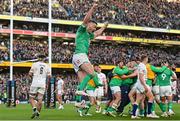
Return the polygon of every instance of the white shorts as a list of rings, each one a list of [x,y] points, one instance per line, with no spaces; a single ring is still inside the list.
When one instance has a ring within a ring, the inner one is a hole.
[[[134,87],[136,87],[136,92],[139,93],[145,93],[145,90],[143,85],[139,84],[138,84]],[[151,88],[147,85],[146,85],[149,90],[151,90]]]
[[[86,93],[91,97],[95,97],[95,91],[93,90],[86,90]]]
[[[62,95],[63,94],[63,90],[58,90],[57,93],[58,95]]]
[[[112,86],[114,87],[110,87],[112,94],[114,94],[118,92],[121,92],[121,90],[119,86]]]
[[[161,97],[168,96],[172,96],[172,91],[171,86],[160,86],[160,95]]]
[[[35,87],[31,86],[30,89],[30,94],[38,94],[36,93],[44,94],[45,92],[45,88],[43,87]]]
[[[154,95],[159,95],[160,89],[158,88],[161,88],[157,85],[156,85],[152,87],[152,91]]]
[[[136,83],[131,86],[131,90],[136,90]]]
[[[104,91],[103,87],[99,87],[97,88],[96,88],[95,92],[95,96],[98,97],[103,97],[104,95]]]
[[[74,54],[73,56],[72,63],[74,67],[75,72],[78,72],[80,68],[80,66],[84,63],[90,63],[90,62],[88,58],[87,54],[83,53],[78,53],[80,54]]]
[[[172,92],[173,95],[176,95],[176,89],[173,89]]]

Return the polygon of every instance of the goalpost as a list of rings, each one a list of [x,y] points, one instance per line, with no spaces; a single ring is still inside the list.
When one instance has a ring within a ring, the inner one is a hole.
[[[8,95],[7,106],[10,107],[15,107],[16,105],[16,86],[15,82],[13,78],[13,65],[20,63],[32,62],[37,61],[37,59],[27,60],[18,62],[14,62],[13,55],[13,23],[14,23],[13,18],[13,0],[10,0],[10,17],[11,15],[10,22],[10,72],[9,70],[10,75],[10,79],[8,80],[7,81],[7,97]],[[48,0],[49,4],[48,5],[48,61],[50,68],[50,74],[52,75],[52,43],[52,35],[51,37],[52,29],[52,0]],[[55,107],[55,80],[52,76],[52,79],[48,82],[50,82],[48,91],[45,93],[48,93],[48,98],[50,99],[47,99],[49,104],[50,105],[54,104],[53,107]]]

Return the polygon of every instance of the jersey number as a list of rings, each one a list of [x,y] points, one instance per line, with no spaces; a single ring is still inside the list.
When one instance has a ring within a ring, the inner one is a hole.
[[[161,75],[163,80],[165,80],[166,76],[166,74],[163,74]]]
[[[40,68],[40,74],[43,74],[43,69],[45,68],[41,67]]]

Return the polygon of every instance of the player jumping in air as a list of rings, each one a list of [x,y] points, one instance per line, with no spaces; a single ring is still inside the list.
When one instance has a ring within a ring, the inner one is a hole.
[[[78,86],[76,93],[77,94],[76,98],[76,102],[75,106],[78,107],[80,107],[81,103],[81,95],[85,94],[83,90],[84,90],[89,80],[93,79],[97,86],[101,86],[98,81],[98,77],[93,68],[88,58],[88,51],[90,44],[90,40],[92,40],[101,35],[108,25],[108,23],[105,23],[103,27],[98,30],[96,30],[97,28],[97,24],[95,21],[91,20],[93,13],[97,7],[99,5],[96,3],[94,3],[92,7],[88,12],[84,19],[82,24],[78,29],[76,34],[75,45],[75,50],[72,61],[74,68],[74,69],[78,76],[80,83]]]
[[[37,118],[39,118],[40,113],[42,105],[42,102],[45,91],[46,86],[46,82],[47,76],[49,79],[51,75],[50,74],[50,69],[48,65],[44,62],[44,59],[47,58],[43,55],[39,55],[39,61],[33,64],[30,70],[29,75],[34,78],[33,79],[30,89],[30,95],[29,93],[30,100],[29,100],[31,105],[33,109],[33,114],[31,118],[32,118],[32,119],[36,117]],[[35,99],[37,95],[37,104],[35,100]]]

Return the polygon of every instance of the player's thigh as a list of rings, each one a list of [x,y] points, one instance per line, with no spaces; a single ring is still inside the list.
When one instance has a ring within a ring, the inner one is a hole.
[[[38,93],[37,97],[39,102],[42,102],[45,91],[45,88],[43,87],[39,87],[38,89]]]
[[[103,89],[99,87],[100,88],[98,88],[95,90],[95,94],[97,98],[98,99],[102,99],[100,98],[104,96],[104,90]]]
[[[91,104],[94,105],[96,101],[95,96],[90,96],[89,99]]]
[[[89,97],[95,97],[95,93],[94,90],[86,90],[86,94],[87,93]]]
[[[91,63],[89,62],[90,63],[86,62],[88,63],[84,63],[80,66],[81,70],[85,71],[88,75],[89,74],[93,75],[94,73],[94,69]]]
[[[139,104],[143,99],[144,95],[140,93],[137,93],[136,102]]]
[[[38,88],[36,87],[32,87],[31,85],[30,90],[29,94],[30,98],[30,99],[35,98],[38,92]]]
[[[77,72],[79,80],[81,83],[82,81],[85,77],[86,76],[86,72],[81,70],[80,70]]]
[[[147,98],[151,101],[153,101],[154,97],[152,91],[150,90],[148,90],[145,94]]]
[[[116,93],[120,93],[121,91],[119,86],[114,86],[110,87],[110,88],[113,95]]]
[[[166,96],[168,97],[172,97],[172,90],[171,86],[167,86],[166,91]]]
[[[117,92],[113,94],[115,98],[115,99],[120,100],[121,98],[121,93],[119,92]]]
[[[136,89],[134,88],[132,88],[129,93],[128,95],[130,99],[132,97],[136,94]]]
[[[153,94],[155,95],[159,95],[159,86],[153,86],[152,89]]]
[[[61,94],[58,94],[57,92],[56,97],[59,101],[61,98]]]
[[[44,94],[38,93],[37,95],[38,103],[42,103]]]
[[[111,91],[113,95],[115,98],[115,99],[119,99],[117,100],[121,99],[121,91],[119,86],[114,86],[109,88],[111,88]]]
[[[90,62],[86,54],[84,53],[80,53],[78,54],[74,54],[73,57],[72,61],[73,65],[75,71],[77,72],[82,69],[79,67],[85,63],[90,63]]]
[[[161,97],[166,96],[172,96],[172,93],[171,86],[160,86],[160,95]]]

